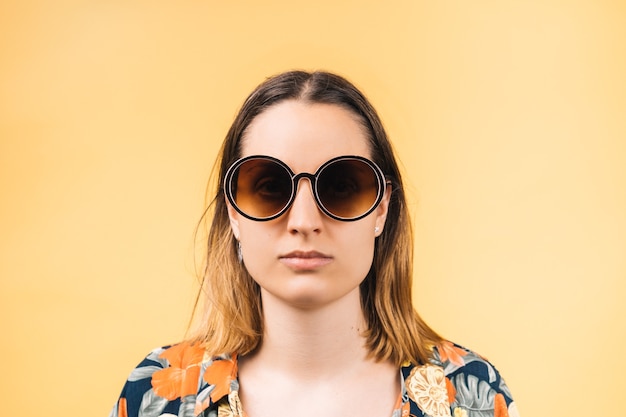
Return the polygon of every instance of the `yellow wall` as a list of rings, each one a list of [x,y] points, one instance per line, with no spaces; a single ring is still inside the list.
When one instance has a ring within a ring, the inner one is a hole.
[[[406,168],[417,234],[416,300],[424,317],[445,335],[486,355],[502,370],[524,416],[617,416],[623,410],[626,328],[626,6],[623,2],[590,0],[476,1],[349,1],[121,1],[19,0],[0,3],[0,286],[2,414],[9,416],[106,416],[131,368],[152,348],[182,338],[195,289],[192,256],[193,230],[203,208],[205,185],[217,147],[244,96],[267,75],[291,68],[328,69],[342,73],[361,86],[380,110]]]

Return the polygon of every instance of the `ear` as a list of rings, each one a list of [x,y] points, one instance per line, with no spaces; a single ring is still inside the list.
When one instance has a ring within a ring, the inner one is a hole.
[[[227,210],[229,218],[229,220],[232,232],[236,240],[240,240],[239,218],[239,214],[232,206],[227,200],[226,202]]]
[[[379,205],[376,210],[376,224],[375,224],[377,232],[375,234],[377,238],[382,233],[386,221],[392,190],[391,183],[387,183],[383,197]]]

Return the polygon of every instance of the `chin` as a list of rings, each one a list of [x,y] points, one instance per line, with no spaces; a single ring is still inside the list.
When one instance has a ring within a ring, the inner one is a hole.
[[[328,298],[326,294],[309,292],[304,293],[280,294],[276,294],[276,298],[286,304],[297,309],[308,310],[316,309],[332,303],[333,300]]]
[[[296,286],[284,286],[278,291],[271,291],[271,298],[275,301],[294,308],[302,310],[314,310],[326,307],[335,304],[344,302],[360,304],[360,295],[359,288],[348,289],[339,292],[337,288],[331,289],[322,285],[303,285],[303,282]]]

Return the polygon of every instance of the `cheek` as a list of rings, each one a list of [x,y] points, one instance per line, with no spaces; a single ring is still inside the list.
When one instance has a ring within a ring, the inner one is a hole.
[[[345,264],[350,265],[356,275],[360,276],[360,278],[364,278],[369,271],[372,264],[375,244],[373,226],[371,231],[367,230],[356,230],[344,233],[342,236],[342,251],[341,255]]]
[[[257,230],[254,226],[245,223],[241,224],[240,228],[241,232],[240,240],[242,248],[243,261],[246,268],[253,278],[261,277],[267,274],[268,269],[276,259],[275,248],[275,238],[265,230]]]

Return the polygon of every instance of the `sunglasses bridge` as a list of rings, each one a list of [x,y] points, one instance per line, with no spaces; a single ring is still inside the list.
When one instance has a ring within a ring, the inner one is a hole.
[[[280,212],[283,214],[291,208],[296,200],[300,182],[303,179],[308,179],[308,181],[313,199],[318,209],[322,211],[324,214],[334,218],[338,217],[329,212],[329,211],[323,204],[320,199],[317,189],[318,177],[320,172],[313,174],[305,172],[293,175],[290,175],[292,183],[292,189],[290,198],[287,203]]]
[[[312,194],[318,205],[321,203],[318,200],[316,186],[317,188],[317,178],[316,174],[306,173],[307,172],[302,172],[291,177],[293,190],[292,203],[295,199],[298,189],[299,184],[301,179],[308,179]]]

